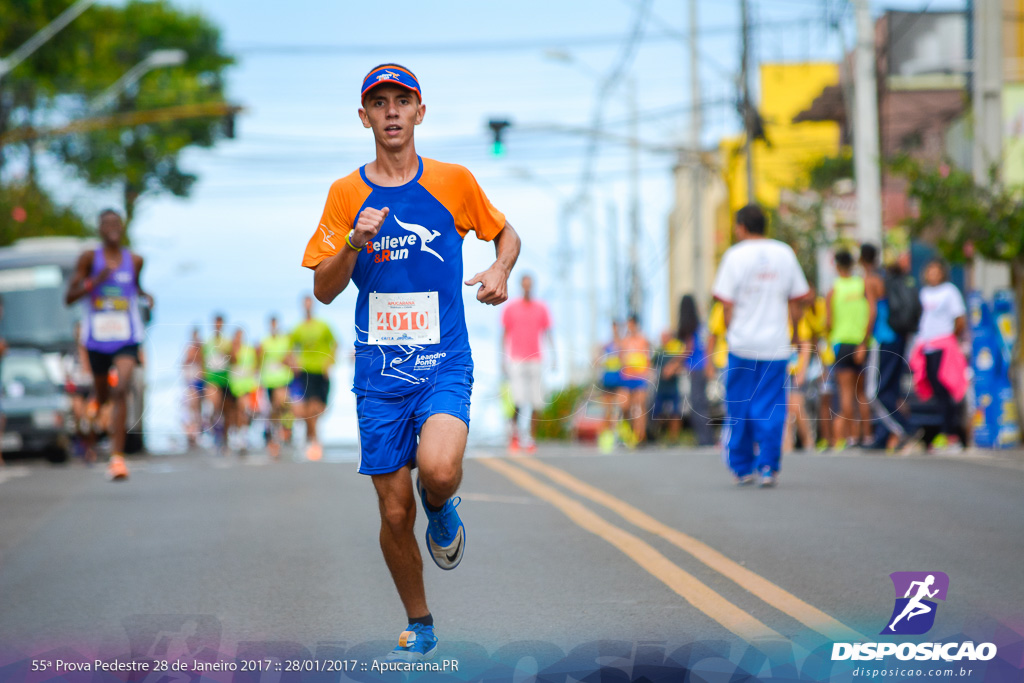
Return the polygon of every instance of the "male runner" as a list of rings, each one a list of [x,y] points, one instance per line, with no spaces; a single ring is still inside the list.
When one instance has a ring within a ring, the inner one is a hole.
[[[289,365],[291,361],[291,341],[289,336],[279,329],[277,315],[269,317],[269,334],[261,340],[257,350],[260,373],[260,385],[266,392],[270,408],[269,421],[266,433],[268,451],[272,457],[278,457],[283,439],[282,430],[288,396],[288,386],[293,378],[293,373]]]
[[[232,341],[231,362],[229,369],[228,393],[234,403],[231,418],[228,422],[228,448],[242,456],[247,452],[248,432],[251,422],[251,416],[256,412],[258,380],[257,373],[258,369],[256,349],[246,340],[244,328],[240,326],[235,331]]]
[[[304,299],[304,318],[289,335],[295,351],[298,369],[296,377],[303,392],[297,415],[305,420],[307,445],[306,456],[309,461],[321,460],[322,452],[317,430],[317,422],[327,407],[330,385],[328,374],[335,360],[337,341],[329,325],[324,321],[313,317],[313,297],[306,295]]]
[[[194,327],[191,333],[190,339],[185,348],[181,365],[183,378],[186,386],[185,395],[185,403],[187,415],[185,426],[188,446],[190,450],[197,445],[199,435],[202,430],[202,401],[204,386],[203,346],[200,336],[200,328]]]
[[[544,405],[544,399],[541,337],[546,338],[554,365],[555,347],[551,334],[550,314],[546,305],[532,296],[533,277],[525,275],[520,279],[523,292],[522,298],[505,304],[502,315],[504,361],[505,371],[509,379],[514,407],[511,426],[510,452],[517,452],[520,446],[519,429],[520,416],[530,408],[529,440],[525,443],[527,451],[532,454],[536,449],[535,443],[540,412]]]
[[[233,420],[235,402],[229,391],[229,383],[232,348],[231,338],[224,334],[224,314],[216,313],[213,320],[214,330],[213,334],[203,345],[204,378],[207,386],[207,397],[211,404],[212,411],[211,416],[215,448],[223,455],[227,452],[227,432]]]
[[[354,382],[360,431],[360,473],[370,475],[378,496],[381,516],[380,545],[410,623],[389,658],[413,662],[434,656],[437,640],[425,596],[420,552],[413,533],[416,511],[411,469],[419,467],[418,492],[428,519],[427,544],[433,561],[443,569],[454,569],[463,558],[466,535],[453,498],[462,478],[462,461],[467,440],[473,367],[460,285],[463,275],[461,251],[464,238],[472,230],[479,239],[495,241],[497,258],[489,268],[464,282],[468,286],[480,284],[477,300],[495,306],[507,300],[507,280],[519,254],[520,239],[465,168],[418,157],[414,145],[414,127],[422,122],[425,112],[419,82],[409,69],[390,63],[372,69],[362,83],[360,120],[375,135],[376,159],[332,185],[321,222],[307,246],[302,265],[314,269],[314,292],[319,300],[329,304],[353,281],[358,289],[356,305],[356,364]]]
[[[128,479],[129,472],[124,460],[127,407],[127,394],[132,384],[132,375],[139,360],[139,348],[144,332],[138,304],[140,296],[153,308],[153,298],[142,290],[139,280],[144,259],[123,246],[124,226],[121,216],[114,210],[106,209],[99,216],[100,248],[82,253],[78,261],[66,294],[66,304],[70,305],[87,296],[85,343],[92,372],[97,402],[101,407],[109,400],[113,403],[111,451],[107,472],[109,480],[118,481]],[[108,377],[111,366],[117,370],[117,384],[112,387]]]
[[[876,343],[868,352],[868,367],[877,368],[877,380],[873,391],[868,390],[870,408],[877,418],[873,432],[865,425],[861,444],[874,448],[885,448],[894,452],[909,442],[905,420],[899,409],[900,400],[902,367],[905,363],[906,339],[890,325],[890,304],[885,275],[878,270],[878,249],[873,244],[867,243],[861,245],[859,262],[863,270],[866,291],[874,295],[876,302],[876,316],[872,335]]]

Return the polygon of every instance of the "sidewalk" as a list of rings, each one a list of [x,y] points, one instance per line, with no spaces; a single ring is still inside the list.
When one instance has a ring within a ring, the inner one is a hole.
[[[593,444],[562,441],[538,442],[536,457],[627,457],[641,455],[664,454],[684,456],[712,455],[719,458],[722,450],[719,446],[698,447],[694,446],[672,446],[654,445],[633,450],[620,446],[610,453],[603,453]],[[930,454],[922,450],[904,456],[887,456],[884,451],[850,448],[837,453],[829,452],[825,454],[797,452],[789,455],[814,457],[897,458],[939,459],[961,460],[1024,469],[1024,447],[1008,449],[984,449],[971,447],[958,454]],[[469,457],[520,457],[524,454],[510,455],[504,445],[494,444],[477,446],[469,449]]]

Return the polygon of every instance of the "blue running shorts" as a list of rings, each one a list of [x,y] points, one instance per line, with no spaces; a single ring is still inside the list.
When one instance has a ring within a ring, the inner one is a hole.
[[[410,463],[414,468],[419,434],[425,421],[433,414],[448,414],[459,418],[469,426],[472,385],[472,368],[460,367],[443,370],[409,394],[401,396],[387,395],[357,395],[357,410],[360,440],[359,473],[369,475],[384,474],[396,471]]]
[[[649,384],[647,380],[643,378],[626,377],[622,377],[620,386],[629,390],[630,391],[640,390],[649,388]]]

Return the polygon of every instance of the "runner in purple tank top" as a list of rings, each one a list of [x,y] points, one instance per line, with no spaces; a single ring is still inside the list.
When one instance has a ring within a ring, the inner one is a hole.
[[[139,360],[139,347],[144,330],[138,306],[140,296],[152,307],[154,299],[140,287],[139,278],[144,259],[123,246],[124,226],[121,216],[109,208],[100,214],[99,231],[102,243],[100,248],[83,253],[80,257],[66,295],[66,303],[70,305],[87,297],[83,334],[91,368],[98,403],[101,407],[109,400],[113,401],[111,454],[107,474],[112,481],[128,479],[128,470],[123,458],[126,429],[127,397],[135,367]],[[117,372],[116,386],[111,386],[109,375],[112,366]]]

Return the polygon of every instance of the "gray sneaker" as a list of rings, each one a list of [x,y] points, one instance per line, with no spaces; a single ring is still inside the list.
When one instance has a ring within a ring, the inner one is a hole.
[[[777,486],[777,474],[773,472],[771,473],[765,473],[761,475],[758,485],[761,488],[771,488]]]

